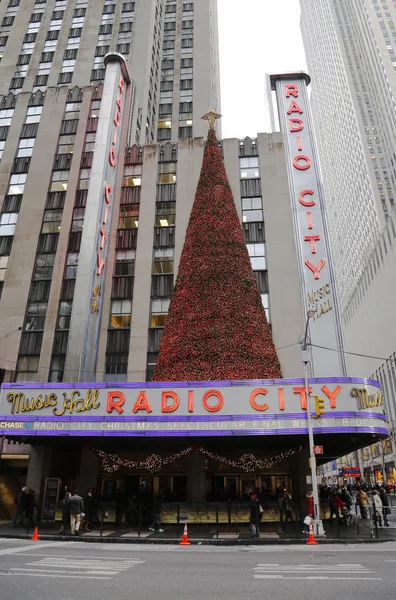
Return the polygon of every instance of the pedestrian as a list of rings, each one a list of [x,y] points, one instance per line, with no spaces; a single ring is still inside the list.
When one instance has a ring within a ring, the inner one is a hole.
[[[313,491],[309,491],[306,496],[307,498],[307,516],[304,520],[304,526],[303,533],[308,533],[309,531],[309,525],[312,521],[314,519],[315,513],[315,507],[314,502]]]
[[[374,515],[373,519],[374,523],[378,523],[379,526],[382,527],[382,512],[383,508],[381,498],[377,490],[373,490],[372,495],[373,499]]]
[[[60,529],[59,534],[63,534],[70,525],[70,506],[69,501],[71,497],[71,493],[67,491],[62,502],[62,524]]]
[[[362,518],[367,520],[367,507],[369,503],[369,500],[367,495],[366,492],[361,489],[357,497],[357,503],[359,504]]]
[[[282,505],[283,510],[285,514],[285,522],[289,521],[292,522],[293,520],[293,508],[292,497],[289,491],[285,495]]]
[[[341,492],[340,498],[344,503],[348,510],[348,511],[351,509],[352,505],[352,497],[350,491],[345,487],[344,487]]]
[[[94,518],[95,510],[95,500],[93,494],[93,490],[94,489],[90,488],[87,493],[84,499],[84,503],[85,517],[80,526],[81,530],[90,531],[89,526],[92,522]]]
[[[13,503],[16,505],[15,509],[15,513],[12,524],[13,527],[16,527],[18,516],[20,516],[20,521],[19,519],[18,524],[23,525],[24,519],[24,512],[26,508],[27,503],[26,498],[28,490],[28,487],[23,487],[15,498]]]
[[[389,501],[388,496],[385,490],[381,488],[380,493],[380,497],[382,504],[383,510],[382,508],[384,523],[385,527],[389,527],[388,516],[390,513],[391,515],[391,510],[389,507]]]
[[[70,497],[68,502],[69,504],[70,518],[71,534],[78,536],[81,522],[81,517],[84,513],[84,505],[83,500],[79,493],[77,489],[75,489],[72,496]]]
[[[252,494],[250,502],[250,520],[251,538],[259,538],[260,534],[259,533],[259,525],[263,515],[263,509],[256,494]]]
[[[336,517],[342,519],[343,517],[343,508],[345,507],[345,503],[341,498],[341,491],[337,490],[334,496],[334,504],[336,512]]]
[[[36,523],[35,519],[34,510],[40,511],[38,507],[35,500],[35,492],[33,489],[29,489],[27,493],[27,499],[25,512],[26,516],[26,527],[29,527],[29,523],[34,529]]]
[[[154,519],[150,527],[149,528],[150,531],[155,532],[161,533],[164,531],[161,527],[161,497],[159,494],[155,496],[153,504],[153,513]]]

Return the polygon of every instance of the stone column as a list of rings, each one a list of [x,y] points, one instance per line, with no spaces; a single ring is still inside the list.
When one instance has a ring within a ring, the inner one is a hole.
[[[31,446],[29,459],[27,476],[25,485],[35,491],[36,504],[41,508],[42,497],[44,486],[45,478],[50,476],[51,461],[52,455],[52,448],[41,446]]]
[[[198,453],[194,453],[189,457],[187,490],[187,501],[193,503],[202,502],[206,502],[206,481],[205,458],[204,456]]]
[[[79,491],[80,495],[84,495],[89,488],[93,488],[96,489],[99,467],[98,456],[91,450],[83,448],[81,453],[80,470],[79,475],[76,481],[76,487]]]

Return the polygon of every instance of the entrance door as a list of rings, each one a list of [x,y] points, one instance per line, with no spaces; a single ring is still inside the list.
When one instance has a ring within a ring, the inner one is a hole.
[[[251,495],[255,493],[257,488],[256,481],[256,477],[251,474],[244,476],[244,475],[240,477],[240,495],[241,499],[250,499]]]

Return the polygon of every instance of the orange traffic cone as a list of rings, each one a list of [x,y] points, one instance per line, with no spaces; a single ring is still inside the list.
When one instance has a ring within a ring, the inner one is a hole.
[[[191,545],[188,539],[187,522],[187,520],[185,523],[184,530],[182,538],[182,540],[179,545]]]
[[[38,527],[35,527],[33,534],[33,537],[32,535],[31,540],[36,541],[40,540],[39,539],[38,532]]]
[[[315,545],[319,544],[315,541],[313,530],[312,520],[309,525],[309,537],[307,542],[305,543],[308,545]]]

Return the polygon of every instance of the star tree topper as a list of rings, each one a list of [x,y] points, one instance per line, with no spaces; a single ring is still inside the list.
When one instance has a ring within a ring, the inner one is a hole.
[[[220,118],[222,117],[222,115],[217,113],[213,108],[209,108],[211,109],[205,115],[200,118],[203,120],[207,120],[209,125],[209,129],[213,129],[214,130],[215,121]]]

